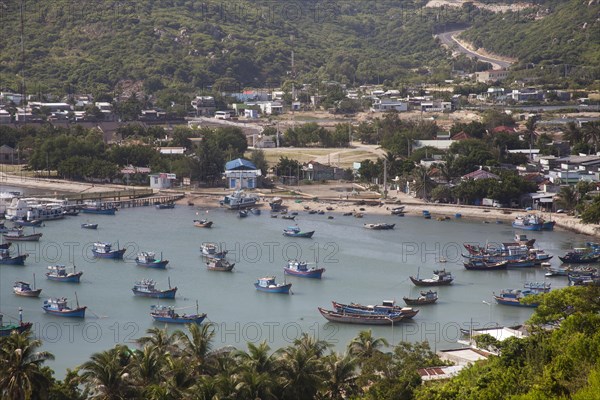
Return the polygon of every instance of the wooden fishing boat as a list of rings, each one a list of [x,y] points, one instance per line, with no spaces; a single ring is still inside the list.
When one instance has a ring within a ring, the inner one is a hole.
[[[24,265],[25,260],[28,256],[28,254],[19,254],[15,256],[11,256],[9,250],[7,249],[0,249],[0,265]]]
[[[14,220],[12,221],[15,226],[20,227],[41,227],[43,224],[43,220],[37,219],[33,219],[35,220]]]
[[[404,302],[408,305],[426,305],[435,303],[438,299],[437,292],[429,290],[430,291],[421,291],[419,298],[411,298],[403,297]]]
[[[389,230],[394,229],[395,225],[396,224],[378,223],[371,223],[367,224],[364,224],[364,227],[368,229],[375,230]]]
[[[171,202],[170,203],[158,204],[155,205],[155,208],[159,210],[169,209],[173,209],[175,208],[175,204]]]
[[[520,245],[524,245],[530,248],[533,247],[534,244],[536,240],[535,238],[531,239],[528,239],[526,234],[520,234],[516,233],[514,237],[515,244],[516,243]]]
[[[404,318],[401,313],[393,314],[361,314],[347,313],[328,310],[318,307],[319,311],[324,318],[331,322],[366,325],[391,325],[399,322]]]
[[[391,300],[385,300],[379,305],[364,305],[356,303],[351,303],[348,305],[332,301],[334,309],[339,312],[352,313],[401,313],[405,319],[411,319],[418,314],[419,310],[411,307],[404,307],[396,305],[395,301]]]
[[[405,206],[398,206],[391,209],[391,214],[394,215],[404,215],[404,212]]]
[[[199,220],[194,220],[194,225],[195,227],[204,228],[211,228],[213,224],[213,221],[210,221],[206,219],[203,219]]]
[[[150,314],[155,321],[163,323],[186,324],[192,324],[190,323],[198,324],[202,323],[205,318],[206,318],[207,314],[198,312],[198,305],[196,306],[197,310],[195,314],[181,314],[177,313],[175,308],[170,306],[158,305],[153,305],[150,310],[152,310]]]
[[[160,259],[157,259],[154,252],[140,252],[135,259],[137,265],[143,267],[161,269],[165,269],[169,261],[162,258],[162,252]]]
[[[227,255],[227,250],[220,251],[219,248],[216,243],[207,242],[201,244],[200,249],[203,256],[211,258],[223,258]]]
[[[23,231],[13,231],[3,234],[4,239],[7,241],[12,241],[10,242],[19,241],[39,241],[43,234],[41,233],[24,234]]]
[[[289,294],[292,283],[285,283],[283,284],[275,282],[275,276],[269,276],[267,277],[263,277],[258,279],[254,284],[256,289],[263,292],[274,293]]]
[[[48,280],[56,281],[60,282],[79,283],[81,277],[83,273],[82,271],[76,271],[75,265],[72,272],[67,272],[66,266],[62,265],[53,265],[46,268],[50,271],[46,273],[46,275]]]
[[[297,226],[291,226],[283,230],[283,235],[286,236],[291,237],[306,238],[310,238],[314,235],[315,231],[306,231],[306,232],[299,230],[301,229]]]
[[[287,220],[295,220],[296,215],[282,215],[282,217],[280,218]]]
[[[241,208],[238,212],[238,216],[241,218],[244,218],[248,216],[248,210],[242,209]]]
[[[589,263],[597,263],[600,259],[600,255],[592,251],[588,248],[576,248],[562,256],[557,257],[564,263],[576,264]]]
[[[67,298],[52,298],[45,300],[42,309],[47,313],[51,315],[66,317],[79,318],[84,318],[87,307],[86,306],[80,307],[77,300],[77,308],[70,308],[67,304]]]
[[[30,330],[33,324],[30,322],[23,322],[22,315],[22,310],[23,309],[19,308],[19,323],[3,323],[3,314],[0,314],[0,337],[8,336],[13,332],[23,333]]]
[[[115,215],[115,214],[118,209],[115,207],[108,206],[107,204],[87,204],[89,205],[84,205],[81,209],[82,214],[83,213],[89,214],[110,215]]]
[[[473,259],[467,262],[463,262],[465,269],[470,270],[478,270],[482,271],[497,270],[504,270],[507,268],[508,262],[507,260],[497,262],[493,262],[482,260]]]
[[[295,276],[309,278],[321,279],[322,275],[326,268],[309,267],[307,262],[303,262],[295,260],[289,260],[287,265],[284,269],[284,274]]]
[[[522,307],[534,308],[539,306],[539,303],[526,303],[522,301],[525,297],[533,294],[537,294],[527,291],[518,290],[512,289],[508,289],[506,290],[502,290],[499,295],[492,293],[497,303],[503,305]]]
[[[213,271],[220,271],[227,272],[232,271],[235,265],[235,263],[231,263],[228,261],[224,259],[218,259],[214,258],[216,259],[211,259],[206,262],[207,269]]]
[[[81,223],[81,228],[86,229],[90,229],[94,230],[98,228],[98,224],[97,223],[91,224],[93,223],[83,223],[82,225]]]
[[[18,281],[14,283],[13,287],[13,291],[16,295],[26,297],[39,297],[40,293],[41,293],[42,289],[36,289],[35,280],[35,274],[33,274],[34,283],[32,288],[28,282]]]
[[[94,257],[99,258],[122,259],[126,251],[126,248],[118,249],[119,246],[117,241],[117,248],[115,251],[112,247],[112,244],[104,242],[97,242],[93,244],[92,252]]]
[[[416,278],[410,277],[411,281],[417,286],[433,286],[450,285],[454,279],[451,273],[446,271],[445,268],[441,270],[433,270],[433,277],[425,279],[420,279],[418,274]]]
[[[156,284],[154,280],[150,279],[143,279],[143,280],[136,282],[132,290],[135,296],[148,297],[164,299],[174,299],[178,287],[171,288],[171,287],[169,278],[169,289],[164,290],[160,290],[156,288]]]

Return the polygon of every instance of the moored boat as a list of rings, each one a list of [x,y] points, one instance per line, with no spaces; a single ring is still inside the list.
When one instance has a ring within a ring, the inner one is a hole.
[[[391,209],[391,214],[394,215],[403,215],[404,213],[405,206],[398,206]]]
[[[419,298],[413,298],[403,297],[404,302],[408,305],[426,305],[435,303],[438,299],[437,292],[429,290],[430,291],[421,291]]]
[[[112,248],[112,244],[104,242],[97,242],[93,244],[92,252],[94,257],[99,258],[122,259],[126,251],[126,248],[120,249],[117,242],[117,248],[116,250]]]
[[[285,283],[283,284],[275,282],[275,276],[268,276],[264,277],[258,279],[254,284],[256,289],[259,291],[271,293],[277,293],[288,294],[293,283]]]
[[[199,313],[198,311],[194,314],[181,314],[177,313],[175,308],[170,306],[158,305],[154,305],[150,307],[152,310],[150,314],[156,322],[166,323],[183,324],[188,324],[192,323],[199,324],[206,318],[207,314],[205,313]]]
[[[299,227],[297,226],[291,226],[283,230],[283,234],[284,236],[293,237],[306,238],[310,238],[314,235],[315,231],[301,231]]]
[[[402,314],[398,313],[393,314],[363,314],[347,313],[328,310],[318,307],[319,311],[324,318],[331,322],[335,322],[366,325],[392,325],[399,322],[404,318]]]
[[[419,278],[419,276],[415,277],[410,276],[411,281],[417,286],[431,286],[450,285],[454,279],[451,273],[446,271],[445,268],[441,270],[433,270],[433,277],[424,279]]]
[[[16,332],[21,333],[30,330],[33,324],[30,322],[23,322],[22,315],[22,310],[23,309],[19,308],[19,323],[4,323],[3,320],[4,315],[0,313],[0,337],[9,336],[12,332]]]
[[[525,216],[517,216],[512,223],[512,227],[519,229],[535,231],[541,231],[543,228],[543,223],[538,217],[534,215],[529,214]]]
[[[0,265],[24,265],[25,260],[28,256],[28,254],[19,254],[15,256],[11,256],[10,251],[7,249],[0,249]]]
[[[470,270],[506,270],[508,262],[507,260],[495,262],[491,262],[483,260],[472,260],[463,263],[465,269]]]
[[[240,218],[244,218],[248,216],[248,211],[244,209],[242,209],[238,211],[238,215]]]
[[[322,275],[326,268],[309,267],[307,262],[305,262],[294,260],[289,260],[287,265],[284,269],[284,273],[289,275],[302,277],[309,278],[321,279]]]
[[[401,313],[405,319],[412,319],[420,311],[411,307],[404,307],[396,305],[396,302],[392,300],[385,300],[379,305],[364,305],[356,303],[344,304],[333,301],[332,302],[334,309],[339,312],[352,313],[382,313],[386,314],[395,313]]]
[[[175,208],[175,204],[172,202],[168,202],[170,203],[157,204],[156,203],[155,208],[159,210],[169,209],[173,209]]]
[[[526,297],[530,295],[537,294],[532,292],[516,289],[508,289],[506,290],[502,290],[499,295],[493,294],[495,299],[498,304],[505,305],[521,307],[527,307],[534,308],[539,306],[539,303],[523,302],[522,300]]]
[[[557,257],[564,263],[575,263],[579,264],[584,263],[597,263],[600,259],[600,254],[597,254],[588,248],[576,248],[562,256]]]
[[[82,225],[81,223],[81,228],[86,229],[90,229],[94,230],[98,228],[98,224],[96,223],[83,223]]]
[[[528,247],[532,247],[534,244],[536,240],[535,238],[531,239],[528,239],[526,234],[520,234],[516,233],[514,237],[514,241],[519,245],[524,245]]]
[[[227,272],[232,271],[235,265],[235,263],[231,263],[227,260],[214,258],[215,259],[209,259],[206,263],[207,269],[209,270],[216,271],[220,271]]]
[[[72,272],[67,272],[66,266],[62,265],[53,265],[46,268],[50,271],[46,273],[46,275],[48,280],[62,282],[79,283],[81,277],[83,273],[82,271],[76,271],[75,265]]]
[[[258,201],[258,197],[245,194],[243,190],[238,190],[231,194],[224,197],[224,198],[220,203],[224,206],[231,209],[238,209],[242,208],[251,207],[255,205]]]
[[[194,225],[195,227],[204,228],[211,228],[213,224],[213,221],[210,221],[206,219],[203,219],[199,220],[194,220]]]
[[[67,298],[52,298],[45,300],[42,307],[45,312],[51,315],[67,317],[80,318],[84,318],[87,307],[86,306],[80,307],[78,303],[76,308],[70,308],[67,304]]]
[[[156,288],[156,284],[154,280],[150,279],[143,279],[143,280],[136,282],[132,290],[135,296],[148,297],[164,299],[174,299],[178,287],[171,288],[169,279],[169,289],[164,290],[160,290]]]
[[[118,209],[103,203],[98,204],[90,204],[84,205],[81,209],[82,213],[92,214],[107,215],[114,215]]]
[[[24,234],[24,232],[19,230],[20,231],[13,231],[3,234],[4,239],[7,241],[12,241],[10,242],[19,241],[39,241],[43,234],[41,233]]]
[[[35,284],[35,273],[34,276],[34,283],[33,287],[27,282],[19,281],[15,282],[13,286],[13,291],[15,295],[26,297],[39,297],[40,293],[41,293],[42,289],[36,289]]]
[[[364,224],[365,228],[373,230],[389,230],[394,229],[395,225],[396,224],[380,223],[371,223],[367,224],[368,223]]]
[[[201,244],[200,249],[203,256],[210,258],[214,258],[221,259],[225,257],[227,253],[227,250],[219,250],[219,247],[214,243],[207,242]]]
[[[16,220],[12,221],[15,226],[20,227],[41,227],[43,224],[43,220],[36,219],[34,220]]]
[[[137,265],[144,267],[160,269],[165,269],[169,261],[162,258],[162,253],[160,259],[156,259],[156,254],[153,252],[140,252],[135,259]]]

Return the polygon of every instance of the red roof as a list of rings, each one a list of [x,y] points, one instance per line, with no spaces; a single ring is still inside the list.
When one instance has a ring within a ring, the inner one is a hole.
[[[462,131],[449,138],[452,140],[464,140],[472,138],[468,135],[468,134],[463,131]]]
[[[497,180],[501,178],[499,176],[485,170],[481,169],[479,169],[463,176],[462,177],[461,179],[465,180],[470,179],[476,180],[483,179],[495,179]]]
[[[516,132],[515,128],[503,125],[493,128],[492,131],[494,133],[514,133]]]

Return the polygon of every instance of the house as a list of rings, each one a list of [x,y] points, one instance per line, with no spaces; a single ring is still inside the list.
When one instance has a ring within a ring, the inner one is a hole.
[[[341,168],[331,166],[319,163],[315,161],[310,161],[310,162],[303,164],[301,168],[302,176],[304,180],[314,181],[329,180],[335,180],[344,179],[348,178],[345,170]]]
[[[489,70],[475,73],[476,81],[483,83],[501,81],[507,78],[509,73],[506,69],[500,69],[498,70]]]
[[[275,115],[283,113],[283,104],[278,101],[261,101],[257,102],[251,103],[246,103],[247,107],[258,106],[260,109],[261,114],[268,115]]]
[[[454,135],[449,140],[456,141],[471,139],[471,138],[468,134],[463,131],[460,131],[460,132]]]
[[[376,112],[383,112],[393,110],[400,112],[407,111],[408,109],[408,103],[406,102],[390,99],[382,99],[376,98],[371,108],[371,111]]]
[[[169,173],[161,173],[157,174],[149,174],[150,182],[150,187],[154,189],[167,189],[172,187],[172,181],[176,180],[176,175]]]
[[[23,100],[23,95],[18,93],[4,92],[0,92],[0,101],[1,101],[6,104],[13,103],[18,106]]]
[[[452,111],[452,102],[434,101],[425,101],[420,103],[420,110],[423,112],[448,112]]]
[[[9,112],[3,109],[0,109],[0,124],[9,124],[12,122],[12,118]]]
[[[467,180],[472,179],[470,180],[492,179],[499,180],[500,178],[499,176],[485,170],[483,170],[480,166],[480,169],[476,170],[461,177],[461,180]]]
[[[192,106],[196,112],[196,116],[201,116],[210,117],[214,116],[216,110],[216,106],[215,102],[214,97],[210,96],[196,96],[191,102]]]
[[[248,160],[239,158],[226,163],[224,175],[227,180],[227,187],[230,189],[253,189],[258,187],[259,179],[262,174],[261,170],[256,168],[254,164]]]
[[[254,134],[250,137],[252,137],[252,144],[251,142],[252,147],[257,148],[275,148],[276,144],[272,137],[268,136],[264,136],[259,134]]]
[[[0,164],[14,164],[18,159],[17,151],[13,148],[7,145],[4,145],[0,146]]]
[[[514,101],[518,102],[539,101],[544,100],[544,92],[540,90],[537,90],[533,88],[527,88],[520,90],[515,88],[510,95]]]
[[[158,149],[161,155],[181,155],[185,154],[187,148],[183,147],[159,147]]]
[[[29,105],[32,110],[35,109],[40,109],[44,108],[48,110],[49,110],[50,113],[54,113],[58,112],[65,111],[67,112],[72,110],[72,106],[70,104],[66,103],[52,103],[34,102],[30,102]]]
[[[259,117],[258,112],[258,110],[252,109],[245,109],[244,112],[244,117],[250,119],[256,119]]]
[[[492,129],[492,133],[496,134],[501,133],[506,133],[511,134],[516,132],[516,130],[514,127],[504,126],[506,125],[502,125],[500,126],[495,127]]]

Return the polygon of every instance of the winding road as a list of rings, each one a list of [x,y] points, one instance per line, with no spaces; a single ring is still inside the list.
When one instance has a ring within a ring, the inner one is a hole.
[[[482,61],[490,63],[493,65],[493,69],[501,69],[508,68],[512,63],[508,61],[495,58],[477,53],[466,48],[458,42],[455,38],[455,36],[463,32],[465,30],[455,30],[457,31],[452,31],[441,33],[437,35],[441,42],[443,44],[447,45],[450,49],[458,51],[469,56],[474,57]]]

